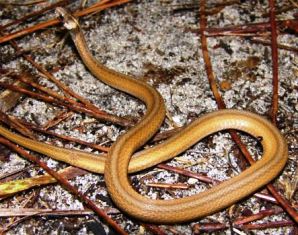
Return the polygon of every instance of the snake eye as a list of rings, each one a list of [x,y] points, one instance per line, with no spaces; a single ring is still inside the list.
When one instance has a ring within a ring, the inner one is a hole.
[[[57,7],[55,10],[55,12],[57,16],[59,19],[59,20],[64,21],[64,17],[66,12],[64,8],[60,7]]]
[[[64,27],[69,30],[75,29],[79,27],[79,24],[76,18],[69,12],[65,9],[61,7],[57,7],[56,10],[56,12],[61,21],[64,23]]]

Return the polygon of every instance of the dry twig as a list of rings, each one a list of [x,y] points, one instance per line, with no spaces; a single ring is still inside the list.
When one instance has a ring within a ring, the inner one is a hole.
[[[0,37],[0,43],[2,43],[7,42],[20,37],[30,34],[39,30],[41,30],[51,26],[57,25],[60,21],[60,20],[56,18],[35,25],[18,31],[4,36]],[[96,7],[92,6],[81,11],[75,12],[73,16],[80,17],[104,10],[105,9],[111,8],[111,7],[120,5],[131,1],[129,0],[115,0],[113,2],[101,5],[97,5]]]
[[[121,228],[120,228],[118,224],[113,220],[102,210],[96,206],[96,204],[81,192],[77,190],[77,188],[71,185],[64,176],[62,176],[58,173],[54,171],[36,157],[28,153],[19,147],[7,140],[1,137],[0,138],[0,143],[5,145],[13,150],[28,160],[35,163],[43,169],[50,175],[56,179],[60,184],[70,192],[72,193],[78,197],[91,209],[101,218],[105,220],[117,233],[122,234],[128,234]]]
[[[224,101],[222,99],[218,90],[213,72],[210,58],[208,53],[207,44],[207,40],[206,36],[204,32],[206,27],[205,6],[205,0],[200,1],[200,22],[201,36],[202,50],[205,63],[206,71],[210,86],[213,93],[219,109],[223,109],[226,108]],[[285,199],[281,197],[275,188],[272,184],[267,184],[267,188],[272,194],[280,204],[297,223],[298,219],[297,213],[292,207]],[[254,161],[250,154],[238,135],[235,131],[229,131],[233,139],[240,149],[242,153],[250,164],[254,164]]]

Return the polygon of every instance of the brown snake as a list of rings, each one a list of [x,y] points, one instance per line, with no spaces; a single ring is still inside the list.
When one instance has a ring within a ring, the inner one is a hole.
[[[19,136],[0,126],[0,134],[17,143],[32,150],[42,153],[54,158],[91,171],[104,174],[105,180],[110,196],[118,207],[133,217],[147,222],[162,223],[179,223],[199,218],[216,212],[244,198],[269,182],[276,177],[283,168],[287,160],[287,145],[277,128],[265,119],[252,113],[230,109],[213,112],[202,117],[192,123],[170,139],[161,144],[140,152],[134,153],[157,132],[165,117],[165,107],[161,95],[152,87],[144,82],[119,73],[105,67],[92,56],[76,19],[62,8],[58,8],[57,12],[61,15],[64,21],[64,25],[70,32],[77,49],[84,63],[93,74],[104,83],[138,98],[145,103],[147,111],[139,123],[117,139],[111,148],[107,158],[83,152],[55,147]],[[238,175],[208,190],[196,195],[179,199],[167,200],[155,200],[142,196],[133,189],[129,181],[128,173],[142,170],[169,159],[184,151],[201,139],[215,132],[227,129],[234,129],[246,132],[256,138],[260,138],[263,149],[263,157],[249,168]]]

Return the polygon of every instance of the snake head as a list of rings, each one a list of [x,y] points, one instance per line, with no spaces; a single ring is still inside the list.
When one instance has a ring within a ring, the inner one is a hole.
[[[72,30],[79,28],[79,24],[77,19],[68,11],[64,8],[60,7],[57,7],[56,10],[56,12],[61,19],[63,23],[65,28],[71,31]]]

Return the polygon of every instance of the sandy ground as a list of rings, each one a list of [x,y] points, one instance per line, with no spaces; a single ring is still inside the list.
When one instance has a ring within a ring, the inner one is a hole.
[[[197,33],[199,16],[197,5],[191,1],[135,1],[122,7],[118,7],[81,19],[81,23],[89,46],[95,57],[107,66],[120,72],[144,79],[158,90],[164,98],[169,116],[162,125],[162,130],[167,130],[177,126],[182,126],[202,115],[216,110],[217,106],[208,84],[201,49],[200,39]],[[220,91],[228,108],[247,110],[269,117],[271,103],[272,87],[271,51],[269,47],[251,42],[248,38],[226,36],[226,37],[208,37],[209,50],[215,75],[220,87]],[[90,100],[101,109],[120,116],[140,118],[145,111],[145,107],[137,100],[105,85],[92,76],[84,66],[66,32],[60,25],[19,39],[17,42],[49,70],[55,67],[62,67],[53,75],[75,91]],[[284,171],[275,183],[278,189],[284,193],[288,192],[286,185],[297,186],[297,147],[298,107],[297,103],[298,69],[297,55],[294,51],[279,50],[279,76],[280,80],[279,99],[278,126],[288,142],[289,150],[289,161]],[[238,150],[225,131],[208,137],[167,164],[202,173],[219,180],[227,179],[240,172],[236,157]],[[138,191],[149,197],[167,199],[195,194],[208,188],[207,184],[156,168],[131,176],[131,180]],[[94,223],[92,217],[76,217],[36,217],[28,219],[11,229],[8,234],[92,234]],[[29,197],[35,197],[29,207],[60,209],[83,209],[83,204],[58,185],[53,185],[30,190],[0,202],[0,208],[20,208]],[[110,145],[124,129],[77,113],[56,127],[55,131],[88,141]],[[269,21],[264,15],[268,11],[267,1],[245,1],[241,4],[233,4],[208,17],[208,27],[219,27]],[[52,119],[62,109],[30,98],[24,98],[10,113],[27,121],[41,125]],[[70,181],[102,208],[113,208],[112,203],[108,197],[102,176],[90,173]],[[1,67],[20,73],[25,68],[33,68],[20,57],[15,58],[13,49],[7,44],[1,44],[0,49]],[[191,223],[174,226],[161,226],[170,235],[172,229],[179,234],[191,234],[195,223],[215,221],[229,223],[229,209]],[[251,197],[234,206],[233,214],[235,218],[248,211],[256,213],[262,209],[271,208],[272,204]],[[12,152],[7,159],[0,161],[1,175],[26,167],[31,164]],[[131,234],[148,234],[138,222],[119,212],[111,216]],[[13,7],[0,10],[1,25],[33,10],[30,7]],[[148,182],[185,183],[189,185],[188,190],[171,190],[147,187]],[[290,234],[294,227],[287,227],[280,229],[269,229],[250,232],[233,230],[235,234]],[[260,156],[261,150],[256,140],[244,135],[243,139],[254,157]],[[72,143],[66,143],[41,135],[41,140],[69,148],[92,150]],[[279,36],[279,42],[296,47],[298,42],[294,34],[285,33]],[[292,19],[297,9],[293,8],[277,15],[277,19]],[[55,170],[66,166],[42,155],[43,160]],[[257,223],[269,221],[290,219],[284,214],[273,216]],[[40,83],[53,89],[58,88],[38,74]],[[54,16],[52,12],[27,24],[32,25]],[[24,176],[31,176],[42,173],[40,169],[32,167]],[[291,2],[278,1],[278,10]],[[290,196],[293,203],[298,200],[296,194]],[[208,1],[208,6],[212,8],[217,1]],[[221,234],[231,234],[231,230],[227,229]],[[108,234],[108,227],[102,225]],[[8,221],[1,218],[2,223]]]

